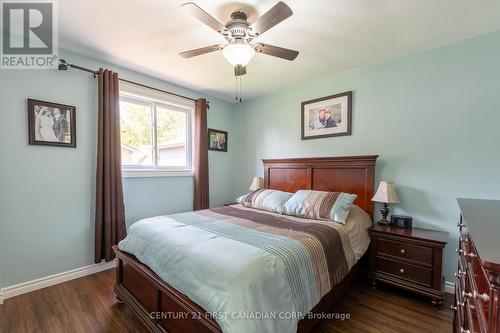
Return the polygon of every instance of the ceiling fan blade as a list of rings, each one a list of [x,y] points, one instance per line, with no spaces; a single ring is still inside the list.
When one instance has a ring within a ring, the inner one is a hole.
[[[189,58],[193,57],[212,52],[220,50],[224,48],[224,46],[222,45],[211,45],[213,46],[209,46],[191,50],[183,52],[180,53],[181,56],[185,58]]]
[[[300,52],[296,51],[271,45],[267,44],[259,43],[254,46],[254,47],[257,52],[280,58],[292,61],[295,60],[299,53]]]
[[[188,2],[181,5],[182,8],[202,22],[211,28],[219,33],[223,33],[227,28],[221,23],[209,14],[194,3],[192,2]]]
[[[275,26],[292,15],[293,13],[290,7],[284,3],[285,2],[280,1],[263,15],[255,22],[250,26],[254,34],[259,35],[263,34],[266,31]]]

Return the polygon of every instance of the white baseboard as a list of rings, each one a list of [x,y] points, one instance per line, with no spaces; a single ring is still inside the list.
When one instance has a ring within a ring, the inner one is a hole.
[[[89,275],[113,268],[116,266],[116,261],[114,260],[108,262],[103,262],[86,266],[44,277],[30,281],[10,286],[0,289],[0,306],[4,300],[13,297],[61,283]]]
[[[445,281],[444,288],[445,293],[455,294],[455,284],[453,282]]]

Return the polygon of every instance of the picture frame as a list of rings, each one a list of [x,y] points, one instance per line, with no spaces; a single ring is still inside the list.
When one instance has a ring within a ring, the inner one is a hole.
[[[32,99],[28,99],[28,127],[29,145],[54,146],[76,148],[76,107],[68,105],[61,104]]]
[[[391,215],[391,217],[390,226],[393,227],[407,229],[412,229],[412,217],[408,216],[400,215]]]
[[[212,151],[216,151],[227,152],[228,140],[228,133],[229,132],[220,130],[212,129],[208,128],[208,149]]]
[[[301,105],[301,139],[304,140],[340,136],[347,136],[352,134],[352,91],[345,92],[320,98],[302,102]]]

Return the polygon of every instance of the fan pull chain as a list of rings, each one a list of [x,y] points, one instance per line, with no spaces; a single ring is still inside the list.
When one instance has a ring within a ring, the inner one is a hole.
[[[241,104],[242,100],[242,79],[240,75],[239,79],[240,83],[239,81],[239,89],[240,87],[239,96],[239,101]]]
[[[238,78],[239,77],[235,76],[235,98],[237,102],[238,100]]]
[[[240,76],[236,76],[235,79],[235,100],[240,102],[241,104],[242,100],[242,77]]]

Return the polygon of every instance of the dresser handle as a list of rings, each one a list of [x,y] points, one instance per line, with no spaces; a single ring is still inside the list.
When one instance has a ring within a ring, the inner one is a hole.
[[[458,307],[462,307],[461,308],[465,306],[465,303],[457,303],[457,306],[451,305],[451,309],[456,311],[457,309],[458,311]]]
[[[466,291],[462,291],[462,296],[465,298],[472,298],[474,295],[473,294],[469,292],[469,293],[464,292]]]
[[[484,302],[489,302],[490,298],[486,293],[480,294],[475,291],[474,292],[474,297],[475,299],[479,298],[480,299]]]
[[[466,273],[460,270],[459,269],[458,273],[455,273],[455,275],[457,278],[461,277],[465,277],[466,275]]]
[[[473,258],[477,256],[473,253],[471,252],[470,252],[469,253],[465,253],[465,257],[466,256]]]
[[[406,273],[405,272],[405,271],[402,267],[399,272],[402,274]]]
[[[401,254],[405,254],[407,252],[403,249],[401,249],[400,252]]]

